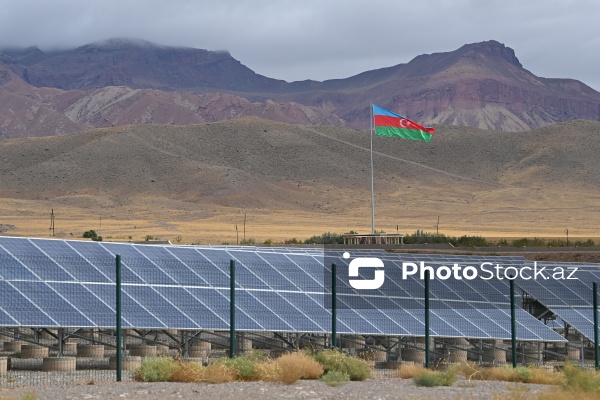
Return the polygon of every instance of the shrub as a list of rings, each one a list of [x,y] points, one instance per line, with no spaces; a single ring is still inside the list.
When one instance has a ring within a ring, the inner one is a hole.
[[[414,365],[405,364],[401,365],[398,371],[399,373],[399,377],[403,379],[408,379],[413,378],[418,375],[422,373],[425,370],[423,366],[419,365]]]
[[[573,244],[577,247],[595,247],[596,245],[596,244],[593,240],[589,239],[585,242],[577,241]]]
[[[256,366],[258,374],[258,380],[268,382],[273,382],[281,380],[282,373],[282,369],[276,362],[268,361],[262,361],[264,362],[257,363]]]
[[[201,382],[212,383],[216,384],[221,383],[232,382],[236,380],[236,372],[233,368],[228,366],[223,363],[217,362],[218,363],[211,364],[205,368],[203,370],[202,378]]]
[[[458,371],[468,379],[479,380],[493,380],[511,382],[546,384],[556,384],[560,383],[560,378],[552,372],[538,368],[519,367],[515,368],[506,366],[502,367],[486,368],[469,363],[459,365]]]
[[[169,379],[170,382],[185,382],[187,383],[194,382],[196,383],[204,381],[204,368],[201,364],[194,362],[179,362],[175,370]]]
[[[256,368],[257,361],[252,359],[249,357],[240,356],[242,357],[229,358],[224,361],[222,361],[225,366],[231,368],[235,375],[235,379],[241,381],[255,381],[259,380],[260,375],[259,374],[258,368]]]
[[[457,381],[456,370],[452,368],[442,372],[438,371],[425,370],[413,378],[414,383],[418,386],[432,387],[439,386],[450,386]]]
[[[455,241],[454,245],[464,247],[484,247],[492,245],[492,244],[486,241],[485,238],[478,236],[473,236],[463,235]]]
[[[326,232],[319,236],[313,236],[305,240],[303,244],[343,244],[343,236],[336,233]]]
[[[276,360],[276,362],[279,366],[281,370],[281,374],[280,381],[286,384],[292,384],[301,379],[317,379],[323,375],[324,370],[320,363],[306,354],[297,352],[295,353],[287,354],[283,355]]]
[[[568,362],[563,369],[562,373],[563,379],[560,387],[540,394],[537,398],[539,400],[551,400],[559,398],[562,400],[600,400],[600,373],[593,370],[587,370],[577,367]]]
[[[83,233],[83,238],[93,238],[97,237],[97,234],[95,230],[90,230]]]
[[[136,381],[153,382],[167,382],[177,369],[178,365],[174,359],[167,357],[151,357],[144,359],[141,365],[134,373],[134,378]]]
[[[575,390],[586,393],[600,393],[600,375],[598,372],[590,370],[585,370],[581,368],[577,367],[570,363],[567,363],[563,369],[564,379],[565,377],[564,387],[569,390]]]
[[[344,383],[349,381],[351,377],[347,374],[342,372],[333,371],[329,371],[320,378],[322,381],[331,386],[337,386]]]
[[[404,238],[404,243],[407,244],[445,243],[448,243],[449,241],[456,240],[455,238],[447,237],[443,234],[433,233],[426,232],[419,229],[412,234],[406,234]]]
[[[351,381],[360,381],[370,378],[370,368],[366,362],[360,359],[346,355],[336,350],[326,350],[315,353],[313,356],[323,367],[326,372],[332,371],[345,373],[349,375]]]
[[[531,239],[525,238],[521,238],[523,239],[517,239],[512,241],[512,246],[515,247],[541,247],[546,245],[546,243],[544,239],[536,238]]]

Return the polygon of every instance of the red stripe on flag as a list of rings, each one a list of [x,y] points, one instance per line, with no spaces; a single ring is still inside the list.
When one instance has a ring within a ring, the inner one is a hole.
[[[428,133],[433,134],[435,130],[434,128],[428,127],[423,126],[411,120],[402,118],[382,115],[374,115],[374,127],[383,126],[398,128],[424,131]]]

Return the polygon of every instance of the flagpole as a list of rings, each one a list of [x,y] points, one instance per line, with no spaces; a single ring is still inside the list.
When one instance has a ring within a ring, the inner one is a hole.
[[[370,154],[371,176],[371,191],[372,219],[372,235],[376,234],[375,233],[375,216],[374,193],[374,172],[373,159],[373,105],[371,102],[370,107],[371,113],[370,122],[371,126],[370,139]]]

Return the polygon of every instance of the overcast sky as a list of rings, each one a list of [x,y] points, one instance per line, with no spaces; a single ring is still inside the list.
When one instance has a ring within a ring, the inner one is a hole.
[[[344,78],[365,71],[407,62],[420,54],[455,50],[464,44],[494,39],[514,49],[523,66],[538,76],[554,78],[575,78],[600,91],[600,0],[372,0],[368,1],[352,0],[106,0],[2,0],[0,7],[0,47],[36,45],[42,49],[74,47],[112,37],[128,37],[145,39],[159,44],[185,46],[214,50],[227,50],[237,59],[256,72],[269,77],[288,80]]]

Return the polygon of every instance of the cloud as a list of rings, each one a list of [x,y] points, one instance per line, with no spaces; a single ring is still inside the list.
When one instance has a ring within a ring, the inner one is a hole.
[[[172,0],[168,2],[155,0],[108,0],[100,2],[84,2],[77,0],[4,0],[0,12],[0,47],[37,45],[43,49],[74,47],[110,37],[136,37],[162,44],[230,51],[233,56],[260,74],[276,78],[290,80],[342,78],[365,71],[407,62],[423,53],[451,51],[465,44],[494,39],[513,48],[525,68],[540,76],[578,79],[600,90],[600,79],[598,75],[600,34],[595,20],[600,13],[600,2],[588,0],[573,1],[522,0],[431,0],[418,2],[406,0],[376,0],[361,2],[349,0],[307,1],[301,2],[288,0],[270,1],[265,0],[241,1]]]

